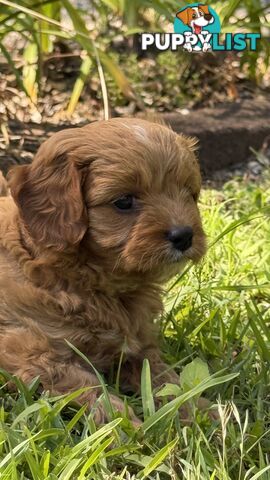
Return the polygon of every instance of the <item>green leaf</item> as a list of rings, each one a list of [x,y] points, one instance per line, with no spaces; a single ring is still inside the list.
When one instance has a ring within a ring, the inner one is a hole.
[[[43,403],[33,403],[33,404],[29,406],[18,415],[14,421],[12,425],[12,429],[13,428],[19,423],[23,420],[27,420],[27,417],[31,414],[38,411],[44,407],[42,404]]]
[[[71,95],[67,109],[67,114],[71,116],[74,112],[78,102],[83,90],[85,84],[87,80],[91,70],[91,68],[93,64],[92,59],[91,59],[88,54],[87,56],[82,62],[79,76],[76,81]]]
[[[156,412],[142,424],[141,429],[145,432],[167,417],[167,418],[171,418],[177,412],[181,405],[200,394],[206,390],[215,386],[232,380],[237,377],[239,373],[230,374],[219,377],[216,374],[204,380],[198,385],[191,390],[187,392],[166,404],[161,409]]]
[[[117,12],[119,10],[120,6],[119,1],[117,0],[101,0],[106,6],[110,8],[115,12]]]
[[[79,475],[78,480],[83,480],[86,478],[85,475],[88,469],[93,465],[94,465],[105,450],[113,441],[113,437],[106,440],[98,446],[90,456],[82,468]]]
[[[258,327],[259,323],[259,316],[254,313],[247,302],[245,302],[246,307],[249,321],[249,323],[253,331],[258,347],[261,352],[263,359],[269,362],[270,362],[270,353],[269,348],[263,335]]]
[[[26,90],[33,103],[36,104],[37,100],[37,96],[38,86],[36,81],[37,75],[38,53],[38,47],[36,43],[30,42],[24,50],[23,57],[25,62],[25,66],[23,68],[23,83]]]
[[[82,46],[83,48],[87,50],[88,54],[96,57],[97,64],[99,59],[102,64],[110,75],[114,80],[116,84],[127,98],[135,99],[135,96],[131,86],[127,78],[123,72],[117,64],[103,51],[97,48],[93,41],[89,36],[89,32],[84,21],[82,17],[79,13],[74,7],[68,0],[63,0],[62,2],[68,13],[72,21],[75,30],[77,34],[76,37],[78,41]],[[136,101],[139,101],[138,97]]]
[[[198,385],[206,379],[210,377],[209,369],[206,363],[199,358],[195,358],[194,360],[184,367],[180,377],[180,383],[184,392],[189,390]]]
[[[79,459],[72,459],[67,465],[60,476],[59,475],[59,480],[69,480],[72,476],[74,472],[77,468],[78,466],[81,462],[82,461],[80,457]]]
[[[137,97],[135,95],[132,88],[130,83],[125,75],[118,65],[104,52],[98,49],[98,53],[101,62],[107,71],[114,80],[116,84],[120,89],[124,95],[128,98],[135,99],[136,97],[138,102],[139,101]]]
[[[45,430],[38,433],[23,441],[12,449],[10,451],[3,459],[0,463],[0,469],[8,463],[16,455],[22,454],[24,452],[28,449],[29,443],[35,440],[41,439],[45,439],[51,436],[55,438],[55,435],[63,435],[63,430],[50,428],[52,429]]]
[[[270,465],[267,466],[258,472],[253,476],[249,479],[252,480],[256,480],[260,478],[264,473],[270,470]]]
[[[156,394],[157,397],[170,396],[179,396],[183,391],[181,387],[175,384],[169,384],[171,383],[167,384]]]
[[[176,438],[174,440],[158,451],[158,453],[150,460],[148,464],[144,469],[142,478],[147,478],[149,474],[155,470],[171,452],[178,442],[179,440],[180,439]]]
[[[53,408],[51,413],[55,416],[59,414],[63,409],[63,408],[71,402],[74,401],[76,402],[76,399],[82,394],[98,387],[98,384],[94,386],[82,387],[82,388],[72,392],[68,394],[65,394],[59,397],[56,397],[58,401]]]
[[[151,374],[150,369],[149,361],[146,359],[144,359],[141,378],[141,390],[143,409],[144,415],[144,419],[148,418],[150,416],[155,412],[155,408],[152,390]]]
[[[86,404],[81,407],[70,421],[66,426],[66,430],[69,432],[73,429],[80,419],[84,414],[87,408],[87,404]]]
[[[18,87],[20,87],[21,90],[25,92],[27,96],[29,96],[27,91],[23,82],[16,66],[11,56],[7,50],[2,42],[0,42],[0,49],[2,53],[7,61],[13,72],[15,76]]]

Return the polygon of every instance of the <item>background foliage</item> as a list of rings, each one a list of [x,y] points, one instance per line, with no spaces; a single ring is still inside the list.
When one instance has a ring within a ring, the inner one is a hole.
[[[136,86],[136,82],[126,65],[126,58],[134,54],[134,65],[140,56],[138,33],[145,31],[170,31],[175,14],[187,2],[176,0],[133,1],[119,0],[102,0],[74,2],[67,0],[58,1],[52,0],[24,0],[18,3],[7,0],[1,0],[0,29],[0,45],[2,53],[15,75],[18,86],[36,103],[38,95],[42,95],[44,87],[42,80],[46,74],[45,66],[60,40],[71,46],[71,51],[78,47],[81,61],[80,69],[74,83],[67,108],[69,114],[73,113],[85,85],[94,74],[98,73],[100,89],[103,99],[106,117],[109,111],[109,104],[107,82],[113,79],[112,98],[118,93],[123,99],[135,101],[137,108],[142,109],[146,106]],[[269,5],[263,0],[228,0],[224,2],[213,0],[211,4],[217,11],[220,16],[223,32],[234,32],[241,29],[251,32],[260,32],[263,37],[258,52],[247,52],[239,57],[240,68],[246,76],[259,84],[268,68],[270,47],[269,41],[266,37],[269,32]],[[190,55],[183,52],[174,56],[184,75],[180,79],[181,85],[184,89],[193,60]],[[21,38],[19,59],[15,60],[8,48],[8,39],[13,31]],[[171,55],[167,54],[163,63],[171,63]],[[152,58],[156,61],[156,54],[152,52]]]

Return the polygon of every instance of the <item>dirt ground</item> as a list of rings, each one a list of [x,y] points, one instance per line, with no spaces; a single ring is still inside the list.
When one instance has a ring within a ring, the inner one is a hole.
[[[167,93],[162,91],[162,77],[156,79],[153,86],[154,62],[150,58],[140,59],[142,69],[146,70],[144,103],[147,108],[142,112],[134,100],[126,100],[123,105],[111,109],[112,116],[118,115],[125,116],[135,115],[144,116],[153,111],[163,116],[176,132],[198,137],[200,146],[199,155],[202,171],[205,179],[220,182],[236,173],[256,177],[262,169],[268,166],[270,135],[270,93],[267,89],[261,90],[245,80],[239,70],[239,64],[209,56],[205,65],[200,67],[200,81],[204,89],[204,101],[196,105],[186,97],[186,104],[175,108],[172,100],[175,95],[174,91],[170,92],[170,85],[166,83]],[[14,75],[0,56],[0,169],[6,174],[10,167],[31,161],[40,144],[54,132],[64,128],[82,125],[90,121],[95,121],[103,118],[102,101],[98,94],[99,87],[97,78],[91,78],[72,117],[67,117],[66,108],[78,70],[80,62],[79,52],[63,51],[61,44],[53,55],[45,63],[41,88],[42,92],[35,106],[18,86]],[[223,79],[218,89],[213,87]],[[147,89],[153,93],[150,98]]]

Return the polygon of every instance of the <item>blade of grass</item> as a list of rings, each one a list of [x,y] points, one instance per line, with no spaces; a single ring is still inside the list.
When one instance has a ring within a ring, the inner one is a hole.
[[[104,396],[105,402],[105,406],[106,410],[109,415],[113,416],[113,409],[110,400],[106,385],[102,377],[98,371],[86,356],[67,340],[66,341],[66,342],[72,350],[80,356],[87,364],[91,366],[91,367],[95,373],[100,383]]]
[[[37,94],[38,88],[36,80],[37,73],[38,55],[38,48],[36,43],[31,42],[25,47],[23,54],[23,58],[25,62],[23,69],[23,83],[28,95],[33,103],[36,104],[37,102]]]
[[[79,475],[78,480],[83,480],[86,478],[85,475],[87,471],[90,468],[96,463],[100,456],[105,450],[113,441],[113,438],[109,438],[99,445],[99,447],[95,449],[95,450],[90,456],[87,461],[82,468]]]
[[[152,416],[155,412],[155,408],[153,396],[152,387],[150,367],[149,361],[146,359],[144,359],[141,377],[141,391],[143,410],[144,416],[144,420],[148,419],[147,418]]]
[[[87,406],[86,404],[80,408],[74,416],[68,423],[66,426],[66,430],[69,432],[71,432],[71,431],[75,426],[84,414],[86,412]]]
[[[67,113],[70,117],[73,114],[76,108],[78,102],[81,95],[86,82],[90,74],[91,68],[93,64],[92,59],[91,59],[88,54],[85,59],[82,62],[79,75],[75,83],[72,91],[67,109]]]
[[[171,452],[175,447],[179,440],[177,437],[164,447],[158,451],[145,467],[143,470],[141,475],[139,475],[139,478],[145,479],[146,478],[156,469]]]
[[[125,96],[135,99],[135,96],[131,86],[128,80],[121,69],[118,66],[107,54],[94,46],[94,42],[89,38],[89,33],[84,21],[82,17],[69,0],[61,0],[70,17],[72,21],[75,30],[77,34],[77,39],[80,44],[87,50],[89,54],[99,54],[95,56],[98,64],[99,59],[114,80]],[[104,82],[104,78],[102,81]]]
[[[23,441],[19,444],[14,447],[4,458],[0,463],[0,469],[4,467],[12,458],[15,455],[22,454],[27,449],[30,442],[30,440],[40,439],[44,439],[50,437],[50,436],[54,437],[56,434],[61,435],[63,435],[63,431],[59,429],[49,429],[42,432],[37,433],[30,438],[32,439],[29,438]]]
[[[262,334],[257,326],[257,321],[258,321],[257,317],[252,310],[249,305],[248,302],[245,302],[246,309],[248,315],[249,323],[252,329],[257,342],[257,344],[260,350],[264,360],[266,360],[270,363],[270,353],[269,348],[264,339]]]
[[[0,44],[1,50],[8,63],[11,68],[13,73],[14,73],[17,83],[21,90],[24,91],[27,96],[29,96],[27,91],[22,80],[18,70],[16,66],[9,53],[1,41]],[[0,0],[0,4],[1,2],[1,0]]]
[[[264,217],[263,213],[267,214],[269,211],[269,207],[265,207],[265,208],[260,209],[260,214],[257,213],[259,212],[253,212],[248,215],[249,216],[241,217],[240,219],[233,222],[217,236],[213,242],[209,245],[208,250],[209,250],[224,237],[230,233],[235,230],[240,226],[248,223],[259,218],[264,218]],[[181,280],[194,266],[195,265],[191,264],[179,275],[178,275],[175,281],[169,288],[167,291],[168,294]]]
[[[249,479],[252,480],[256,480],[260,478],[264,473],[270,470],[270,465],[267,466],[258,472],[253,476]]]

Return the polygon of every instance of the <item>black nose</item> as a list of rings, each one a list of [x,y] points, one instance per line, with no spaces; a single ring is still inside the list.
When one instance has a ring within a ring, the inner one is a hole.
[[[173,244],[174,248],[180,251],[185,251],[189,248],[190,248],[192,244],[193,234],[193,230],[191,227],[187,226],[182,226],[184,227],[174,227],[169,231],[167,233],[167,237],[169,241]]]
[[[210,21],[212,18],[213,17],[212,14],[208,13],[210,14],[205,14],[204,17],[206,20]]]

